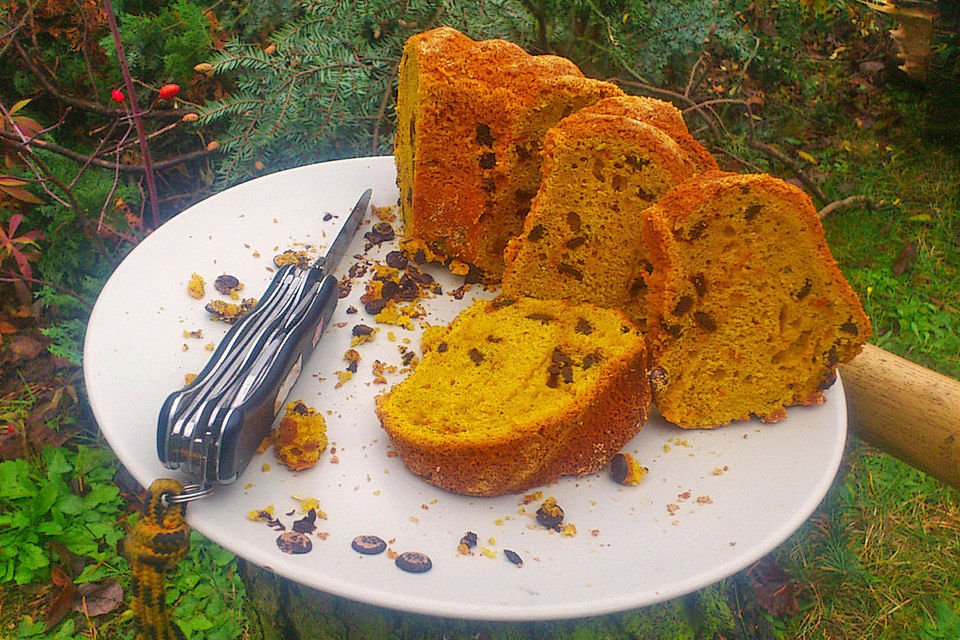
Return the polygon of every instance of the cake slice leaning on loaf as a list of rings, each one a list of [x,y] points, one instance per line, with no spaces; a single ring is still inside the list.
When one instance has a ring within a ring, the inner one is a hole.
[[[634,105],[646,99],[633,97],[609,98],[566,118],[548,132],[546,139],[541,184],[520,235],[510,241],[504,254],[506,266],[503,282],[503,292],[546,299],[557,298],[624,309],[636,325],[643,330],[646,314],[644,294],[645,257],[640,237],[640,213],[673,187],[694,174],[695,165],[672,137],[656,125],[620,114],[638,110]],[[660,102],[664,110],[676,111],[672,106]]]
[[[460,314],[448,327],[428,328],[422,342],[423,357],[413,373],[377,400],[377,415],[408,470],[439,487],[460,494],[491,496],[522,491],[566,475],[586,475],[600,470],[641,428],[650,412],[650,390],[645,366],[645,342],[621,311],[562,302],[500,296],[492,301],[479,300]]]
[[[785,417],[785,406],[823,402],[822,389],[834,382],[836,365],[854,358],[870,334],[870,324],[856,295],[839,271],[825,240],[822,227],[809,197],[799,189],[770,175],[739,175],[711,172],[685,182],[643,213],[643,238],[653,269],[648,278],[649,332],[652,389],[659,411],[669,421],[688,428],[719,426],[755,415],[768,422]]]

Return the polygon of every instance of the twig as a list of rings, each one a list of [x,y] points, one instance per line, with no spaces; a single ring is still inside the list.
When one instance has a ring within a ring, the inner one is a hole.
[[[371,152],[376,153],[378,149],[380,128],[385,114],[389,98],[393,94],[392,75],[387,81],[378,110],[372,136]]]
[[[40,68],[33,62],[17,41],[13,38],[12,43],[32,75],[37,78],[46,91],[60,101],[72,106],[104,115],[123,118],[128,117],[126,110],[103,105],[99,103],[81,99],[66,94],[59,90]],[[150,110],[140,113],[145,118],[170,118],[179,119],[189,113],[199,113],[191,109],[175,109],[173,110]]]
[[[29,143],[31,147],[35,146],[71,159],[79,163],[85,163],[107,169],[113,170],[118,169],[123,172],[130,173],[140,173],[144,171],[144,167],[140,165],[119,164],[82,154],[50,142],[39,140],[34,140]],[[153,169],[157,172],[165,170],[173,166],[200,158],[215,152],[205,149],[201,149],[154,164]],[[0,131],[0,138],[22,145],[20,139],[8,132]]]
[[[107,140],[113,132],[117,125],[118,121],[114,119],[106,135],[102,137],[97,147],[91,156],[82,166],[68,187],[72,188],[90,165],[93,157],[97,155],[105,144]],[[128,133],[130,128],[128,125]]]
[[[6,274],[11,277],[0,277],[0,281],[5,282],[25,281],[33,284],[37,284],[45,286],[49,286],[61,292],[74,298],[89,310],[92,309],[92,303],[74,292],[57,283],[37,278],[25,276],[21,274],[17,274],[7,271]]]
[[[707,54],[704,50],[692,66],[689,76],[688,81],[684,89],[683,96],[689,98],[690,94],[692,90],[694,77],[697,70],[700,64],[703,60]]]
[[[0,34],[0,41],[5,41],[5,43],[0,51],[0,59],[14,41],[16,33],[22,28],[28,17],[32,16],[32,10],[39,4],[40,0],[35,0],[16,25],[3,34]]]
[[[872,201],[868,196],[862,195],[856,195],[832,202],[828,204],[818,211],[818,217],[822,219],[829,214],[838,210],[850,207],[859,204],[864,204],[868,207],[872,206]]]
[[[618,78],[613,78],[608,81],[616,82],[625,85],[635,87],[649,93],[669,97],[686,104],[698,113],[708,125],[713,133],[716,140],[719,141],[723,138],[720,129],[725,127],[712,107],[708,105],[703,109],[694,101],[687,96],[638,81],[631,81]],[[714,117],[711,118],[706,114],[705,109],[710,111]]]
[[[98,220],[97,229],[97,233],[100,233],[104,216],[110,201],[112,198],[119,180],[119,169],[120,168],[115,169],[113,183],[101,209],[100,215]],[[130,133],[130,128],[129,126],[123,137],[118,144],[116,150],[116,163],[119,167],[121,150],[122,145]]]
[[[827,198],[816,183],[808,176],[799,163],[772,146],[750,138],[746,140],[750,146],[763,152],[778,160],[789,167],[797,177],[805,186],[812,196],[822,204],[828,202]]]
[[[125,85],[127,90],[131,113],[136,127],[150,202],[152,223],[155,229],[159,227],[159,205],[154,172],[152,166],[152,159],[136,96],[119,29],[113,10],[111,0],[103,0],[103,3],[109,26],[113,39]]]
[[[743,166],[756,172],[757,173],[764,173],[763,169],[752,163],[719,146],[711,146],[711,150],[725,154]]]

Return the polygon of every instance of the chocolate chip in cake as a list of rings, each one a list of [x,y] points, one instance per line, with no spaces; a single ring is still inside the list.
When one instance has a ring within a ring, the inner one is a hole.
[[[539,312],[535,312],[527,315],[525,317],[532,320],[537,320],[545,324],[555,320],[556,318],[548,314]]]
[[[312,541],[303,533],[292,531],[288,531],[281,534],[277,539],[277,544],[282,552],[290,554],[302,554],[307,553],[312,550]]]
[[[652,392],[656,394],[663,392],[666,388],[669,382],[669,376],[666,370],[662,367],[658,365],[653,367],[650,371],[649,376]]]
[[[598,352],[595,352],[588,354],[584,357],[582,365],[581,365],[584,370],[588,369],[597,364],[602,360],[602,355]]]
[[[541,504],[536,513],[536,521],[540,524],[545,527],[559,532],[561,524],[564,518],[563,509],[559,506],[554,498],[549,498]]]
[[[698,273],[691,277],[691,281],[694,287],[696,294],[701,298],[707,294],[707,281],[706,276],[702,273]]]
[[[560,373],[562,379],[568,384],[572,383],[573,379],[573,373],[571,364],[566,364],[561,368]]]
[[[225,295],[229,295],[233,289],[237,288],[240,284],[239,280],[234,276],[225,274],[217,277],[214,282],[214,286],[218,292]]]
[[[638,186],[637,191],[637,195],[643,200],[648,202],[652,202],[656,200],[654,194],[640,186]]]
[[[490,127],[485,124],[478,124],[476,132],[476,141],[483,146],[493,146],[494,140]]]
[[[837,379],[836,372],[832,370],[827,373],[827,374],[823,381],[819,383],[817,388],[820,390],[825,390],[833,386]]]
[[[566,220],[568,225],[574,233],[579,233],[581,226],[581,220],[578,214],[574,212],[568,212],[566,216]]]
[[[545,229],[542,224],[538,224],[531,228],[528,234],[528,239],[535,242],[540,240],[546,235]]]
[[[382,299],[374,299],[363,303],[365,310],[368,314],[375,315],[379,313],[383,310],[387,303],[387,301]]]
[[[503,296],[501,295],[494,299],[490,304],[490,308],[495,310],[511,306],[516,303],[516,300],[507,296]]]
[[[357,324],[352,329],[352,335],[356,337],[369,336],[374,332],[373,328],[362,324]]]
[[[488,335],[486,338],[487,341],[493,343],[498,343],[502,342],[503,339],[500,337],[496,337],[492,335]]]
[[[412,204],[413,196],[413,192],[412,188],[408,188],[406,194],[406,199],[408,204]]]
[[[413,361],[416,357],[416,353],[412,351],[408,351],[402,355],[402,362],[403,366],[410,366]]]
[[[515,552],[509,549],[503,549],[504,555],[510,562],[518,567],[523,567],[523,562],[521,556]]]
[[[812,288],[812,282],[809,278],[805,279],[804,283],[796,295],[797,299],[802,299],[806,297],[811,292]]]
[[[681,316],[691,309],[693,305],[693,299],[689,296],[684,295],[679,298],[672,311],[672,314],[676,316]]]
[[[633,155],[626,155],[625,160],[632,168],[636,169],[640,169],[649,164],[649,160],[645,158],[641,158]]]
[[[484,355],[475,348],[473,348],[468,351],[468,355],[471,360],[476,364],[481,363],[484,359]]]
[[[423,573],[432,569],[432,562],[428,556],[419,552],[408,551],[400,554],[395,561],[397,567],[407,572],[414,573]]]
[[[477,545],[478,541],[478,537],[476,533],[468,530],[460,540],[460,545],[462,545],[468,549],[472,549]]]
[[[528,161],[532,158],[532,154],[530,150],[524,145],[520,144],[516,144],[514,148],[519,160],[522,162]]]
[[[448,350],[448,346],[446,342],[442,341],[438,343],[437,348],[437,352],[442,353],[447,351]]]
[[[590,335],[594,330],[591,324],[586,319],[582,318],[578,318],[575,330],[578,333],[586,335]]]
[[[856,324],[850,321],[840,324],[840,330],[844,332],[856,335],[858,334],[858,328]]]
[[[581,246],[586,243],[586,237],[582,236],[577,236],[567,241],[564,246],[569,249],[575,249]]]
[[[479,161],[479,165],[481,168],[486,170],[494,168],[496,164],[496,154],[492,152],[486,152],[481,155]]]
[[[375,555],[381,553],[386,550],[387,544],[384,540],[377,536],[373,535],[363,535],[355,537],[351,543],[351,548],[359,553],[366,555]]]
[[[487,193],[491,193],[496,190],[496,184],[491,178],[483,177],[481,180],[481,189]]]
[[[416,124],[416,118],[414,115],[410,120],[409,136],[410,144],[411,146],[415,146]]]
[[[385,257],[387,265],[396,269],[403,269],[407,266],[408,260],[407,256],[401,251],[395,250],[388,253]]]
[[[568,275],[581,282],[583,278],[583,274],[580,270],[573,266],[563,262],[559,262],[557,266],[558,272],[562,274]]]
[[[755,203],[745,208],[744,212],[744,216],[745,220],[749,221],[753,219],[760,211],[762,205]]]
[[[698,311],[693,314],[694,321],[702,328],[709,332],[715,331],[717,327],[716,323],[710,315],[702,311]]]
[[[646,280],[641,276],[633,281],[629,287],[628,294],[630,297],[634,297],[638,296],[641,292],[647,290]]]
[[[832,369],[837,366],[839,361],[837,353],[836,345],[832,345],[829,349],[826,354],[826,361],[828,366]]]
[[[690,229],[687,234],[687,240],[695,240],[701,237],[705,231],[708,225],[707,220],[701,220],[693,225]]]
[[[665,323],[661,325],[661,329],[666,333],[674,338],[679,338],[682,333],[682,328],[678,325],[673,325]]]

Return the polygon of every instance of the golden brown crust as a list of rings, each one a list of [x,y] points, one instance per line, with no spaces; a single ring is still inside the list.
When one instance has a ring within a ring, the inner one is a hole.
[[[840,272],[828,249],[816,211],[807,196],[794,186],[768,175],[739,175],[713,172],[688,180],[643,213],[643,239],[654,268],[648,280],[649,337],[656,378],[655,398],[664,417],[684,427],[714,427],[754,414],[769,422],[784,417],[783,406],[821,402],[820,388],[830,380],[837,364],[855,357],[870,333],[870,324],[857,297]]]
[[[476,42],[450,28],[439,28],[409,38],[401,61],[396,156],[405,235],[425,242],[439,254],[474,264],[498,281],[502,270],[502,252],[507,240],[518,231],[539,180],[539,156],[545,129],[570,112],[622,91],[608,83],[585,78],[571,61],[554,56],[531,56],[512,43],[493,40]]]

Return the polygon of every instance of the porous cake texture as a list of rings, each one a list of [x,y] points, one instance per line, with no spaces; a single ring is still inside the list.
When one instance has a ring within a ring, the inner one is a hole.
[[[652,360],[651,385],[660,414],[682,427],[714,427],[755,415],[768,422],[785,417],[785,406],[823,402],[821,390],[834,382],[836,365],[854,358],[870,334],[870,324],[857,297],[839,271],[827,245],[817,213],[808,196],[799,189],[770,175],[744,175],[710,172],[681,184],[644,212],[642,237],[653,269],[647,278],[649,311],[648,334]]]
[[[635,97],[607,98],[560,121],[546,136],[541,185],[520,234],[509,243],[505,252],[504,292],[546,299],[557,298],[624,309],[637,327],[644,329],[646,314],[644,273],[647,265],[641,237],[641,212],[678,184],[696,173],[713,158],[689,136],[678,111],[665,102]],[[676,142],[678,138],[697,155],[693,156]]]
[[[425,332],[422,343],[423,359],[412,374],[377,400],[377,415],[408,470],[437,486],[463,495],[490,496],[522,491],[566,475],[586,475],[600,470],[641,428],[650,411],[650,390],[645,366],[645,341],[620,310],[502,295],[491,301],[481,300],[468,307],[448,327],[432,327]]]
[[[437,254],[474,264],[491,280],[500,280],[503,268],[503,249],[510,237],[518,233],[540,181],[540,161],[543,137],[548,129],[566,115],[609,96],[623,95],[615,85],[586,78],[571,61],[555,56],[531,56],[515,45],[501,40],[475,41],[451,28],[443,27],[410,37],[405,46],[400,67],[395,152],[405,237],[421,241]]]

